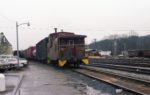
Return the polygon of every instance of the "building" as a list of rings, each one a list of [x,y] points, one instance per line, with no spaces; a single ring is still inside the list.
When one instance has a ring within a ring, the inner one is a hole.
[[[12,46],[5,36],[4,33],[0,33],[0,55],[3,54],[12,54]]]

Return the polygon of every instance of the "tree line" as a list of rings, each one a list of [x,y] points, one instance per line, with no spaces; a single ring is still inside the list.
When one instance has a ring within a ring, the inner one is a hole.
[[[150,35],[142,36],[138,36],[137,34],[133,34],[128,36],[126,35],[111,35],[100,41],[96,41],[96,40],[90,44],[89,43],[89,48],[98,50],[107,51],[111,51],[114,55],[114,53],[119,54],[121,54],[123,50],[124,51],[132,50],[143,49],[150,49]]]

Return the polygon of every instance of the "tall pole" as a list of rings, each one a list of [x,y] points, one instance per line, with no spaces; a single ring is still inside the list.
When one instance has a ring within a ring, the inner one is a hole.
[[[115,38],[114,40],[114,56],[118,55],[117,54],[117,42]]]
[[[17,47],[17,62],[19,66],[19,47],[18,34],[18,22],[16,22],[16,35]]]
[[[30,25],[29,21],[28,23],[24,23],[18,24],[18,22],[16,22],[16,38],[17,42],[16,40],[17,44],[17,62],[19,66],[19,42],[18,31],[18,27],[21,25],[27,24],[25,25],[30,26]]]
[[[94,42],[94,47],[96,51],[96,41],[97,41],[95,37]]]

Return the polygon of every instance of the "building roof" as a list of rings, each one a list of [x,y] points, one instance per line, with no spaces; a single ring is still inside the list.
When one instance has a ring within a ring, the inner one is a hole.
[[[5,46],[12,46],[5,36],[4,33],[0,33],[0,44],[3,44]]]

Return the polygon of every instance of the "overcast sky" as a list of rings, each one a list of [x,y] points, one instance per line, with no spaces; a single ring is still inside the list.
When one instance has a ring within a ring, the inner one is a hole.
[[[25,23],[29,21],[31,25],[32,26],[28,27],[25,25],[19,26],[19,43],[20,49],[24,49],[34,45],[39,41],[50,34],[50,33],[54,32],[53,27],[57,27],[60,29],[64,29],[64,31],[70,32],[74,32],[78,34],[80,34],[87,35],[86,42],[86,43],[90,43],[95,39],[100,40],[107,36],[111,34],[127,34],[131,31],[129,30],[133,30],[136,32],[140,35],[145,35],[150,34],[149,29],[150,31],[150,0],[0,0],[0,32],[4,32],[7,38],[13,46],[13,49],[16,49],[16,35],[15,22],[18,21],[18,23]]]

